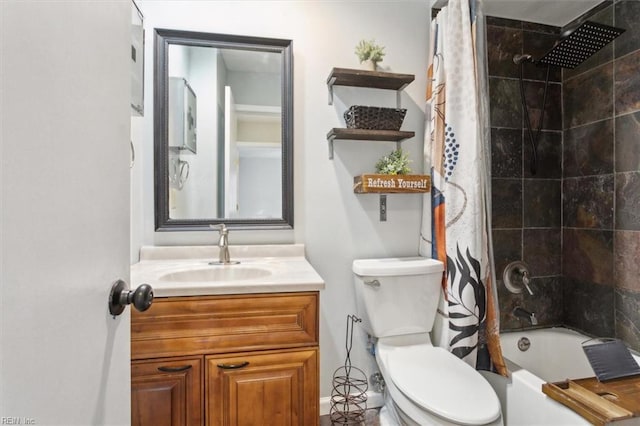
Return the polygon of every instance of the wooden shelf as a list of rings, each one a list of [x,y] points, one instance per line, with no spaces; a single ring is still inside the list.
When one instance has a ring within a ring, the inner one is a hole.
[[[403,89],[415,79],[415,76],[411,74],[405,74],[342,68],[333,68],[327,79],[328,95],[328,101],[329,105],[333,105],[333,86],[342,86],[363,87],[380,89],[395,90],[397,93],[397,104],[400,109],[400,94]]]
[[[401,108],[401,91],[409,84],[415,80],[415,76],[411,74],[405,74],[342,68],[333,68],[327,79],[329,105],[333,105],[333,86],[348,86],[392,90],[396,91],[396,107]],[[353,189],[355,193],[376,193],[380,195],[380,221],[386,221],[386,193],[422,193],[430,191],[430,176],[424,175],[408,175],[396,176],[371,174],[355,176]],[[329,148],[329,159],[333,159],[334,149],[334,140],[392,141],[397,143],[399,149],[401,141],[415,136],[415,132],[408,131],[376,130],[333,128],[328,132],[327,137]]]
[[[415,136],[415,132],[409,131],[379,130],[356,129],[346,128],[332,128],[327,135],[327,140],[330,141],[337,139],[356,140],[387,141],[398,142]]]
[[[400,108],[401,90],[415,80],[415,76],[411,74],[404,74],[343,68],[333,68],[327,79],[327,84],[329,92],[329,104],[333,104],[333,87],[338,85],[343,86],[362,87],[393,90],[397,91],[397,107]],[[342,140],[354,140],[387,141],[398,142],[415,136],[415,132],[383,130],[348,129],[342,128],[333,128],[327,135],[327,140],[329,144],[329,159],[333,159],[333,141],[337,139]]]
[[[387,141],[400,143],[401,141],[415,136],[415,132],[409,131],[379,130],[356,129],[338,128],[332,128],[327,134],[327,139],[329,146],[329,159],[333,159],[333,155],[334,149],[333,144],[334,140],[349,140],[372,141]]]
[[[354,177],[353,187],[354,193],[375,193],[379,194],[396,193],[423,193],[430,192],[431,183],[431,179],[429,175],[395,175],[373,174],[364,174]]]
[[[415,80],[415,76],[410,74],[403,74],[342,68],[333,68],[327,80],[327,85],[331,87],[336,85],[345,86],[365,87],[392,90],[401,90]]]

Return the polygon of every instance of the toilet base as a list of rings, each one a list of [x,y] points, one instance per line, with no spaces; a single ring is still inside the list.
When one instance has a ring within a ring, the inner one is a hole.
[[[386,405],[384,406],[383,406],[379,413],[379,425],[382,426],[391,426],[398,425],[399,421],[395,418]]]
[[[385,403],[379,414],[379,422],[380,426],[421,426],[404,413],[392,400],[388,392],[385,392]]]
[[[386,394],[385,397],[385,404],[381,409],[379,413],[379,425],[382,426],[461,426],[457,424],[452,423],[440,418],[432,417],[428,419],[422,418],[422,422],[418,423],[401,410]],[[493,422],[484,426],[505,426],[502,420],[502,416],[501,416]]]

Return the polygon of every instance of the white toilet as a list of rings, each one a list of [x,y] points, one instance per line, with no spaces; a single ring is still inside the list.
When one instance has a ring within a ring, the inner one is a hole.
[[[502,425],[500,402],[492,387],[475,369],[446,350],[433,345],[429,334],[433,327],[441,290],[442,263],[437,260],[415,257],[409,258],[366,259],[353,261],[358,314],[363,320],[362,324],[367,332],[378,339],[375,350],[377,363],[386,383],[385,404],[381,412],[381,425]]]

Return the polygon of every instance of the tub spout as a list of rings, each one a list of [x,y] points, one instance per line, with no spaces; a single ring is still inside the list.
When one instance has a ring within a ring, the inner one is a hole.
[[[538,325],[538,321],[534,313],[527,311],[521,307],[517,307],[513,310],[512,314],[516,317],[522,319],[523,319],[533,326]]]

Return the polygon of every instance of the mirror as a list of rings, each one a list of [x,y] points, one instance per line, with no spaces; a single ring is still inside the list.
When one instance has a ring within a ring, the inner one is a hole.
[[[268,229],[285,229],[293,227],[293,148],[292,41],[288,40],[161,29],[155,29],[154,109],[155,181],[155,230],[204,230],[213,224],[224,223],[231,228]]]

